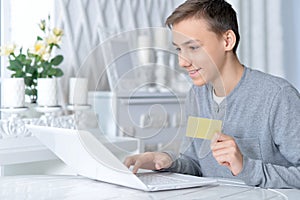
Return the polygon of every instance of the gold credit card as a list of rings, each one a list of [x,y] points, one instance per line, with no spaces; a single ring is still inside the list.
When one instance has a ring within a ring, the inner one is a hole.
[[[220,120],[216,120],[204,118],[191,117],[191,115],[188,119],[187,129],[186,132],[186,136],[189,137],[205,139],[211,140],[216,132],[221,132],[222,126],[222,121]]]

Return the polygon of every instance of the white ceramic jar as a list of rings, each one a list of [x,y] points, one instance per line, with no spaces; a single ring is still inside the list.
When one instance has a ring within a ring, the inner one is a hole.
[[[22,78],[5,78],[3,79],[2,80],[2,105],[0,105],[4,108],[17,108],[24,107],[25,101],[25,86],[24,79]]]
[[[56,78],[38,78],[37,83],[37,100],[38,106],[57,106],[58,102],[57,97],[57,82]]]

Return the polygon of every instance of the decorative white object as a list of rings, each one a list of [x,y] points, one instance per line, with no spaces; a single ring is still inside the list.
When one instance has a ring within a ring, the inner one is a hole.
[[[156,82],[157,83],[162,86],[166,86],[168,80],[167,79],[166,74],[167,76],[165,60],[165,55],[163,51],[157,51],[157,58],[156,62],[157,64],[155,72]]]
[[[27,110],[29,108],[25,107],[11,107],[7,108],[2,108],[0,109],[2,112],[10,115],[7,120],[0,122],[0,127],[3,132],[2,137],[0,132],[1,139],[1,137],[6,138],[11,137],[28,136],[30,133],[26,130],[24,121],[20,118],[19,114]]]
[[[17,108],[24,107],[25,99],[25,88],[24,79],[22,78],[6,78],[2,79],[2,107],[7,108]]]
[[[87,78],[70,78],[69,85],[69,104],[74,105],[87,105],[88,87],[88,82]]]
[[[56,113],[61,110],[61,106],[57,105],[58,106],[39,106],[35,107],[35,110],[39,112],[44,113],[39,119],[37,123],[38,125],[42,126],[57,127],[61,127],[60,122],[61,121],[57,118],[57,114]]]
[[[38,78],[37,83],[38,92],[37,99],[38,106],[57,106],[57,85],[56,78]]]
[[[169,45],[168,37],[168,33],[165,29],[161,28],[155,28],[154,31],[154,39],[155,47],[157,47],[163,49],[167,49]]]
[[[138,51],[139,60],[141,64],[146,64],[150,62],[150,60],[151,54],[149,49],[148,49],[150,46],[150,37],[147,35],[139,35],[138,38],[138,48],[140,48],[139,53]]]

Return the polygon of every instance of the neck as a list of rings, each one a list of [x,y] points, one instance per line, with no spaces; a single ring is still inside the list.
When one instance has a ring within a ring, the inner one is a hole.
[[[223,66],[219,67],[220,75],[220,76],[215,79],[212,84],[213,84],[214,91],[216,95],[217,96],[221,97],[223,96],[227,96],[236,86],[239,82],[242,77],[244,69],[244,68],[239,61],[235,55],[224,61],[226,62]]]

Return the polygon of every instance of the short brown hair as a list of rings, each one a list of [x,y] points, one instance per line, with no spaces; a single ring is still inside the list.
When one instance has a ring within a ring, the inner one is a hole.
[[[240,37],[238,28],[238,24],[235,10],[233,9],[231,5],[224,0],[188,0],[182,4],[178,7],[175,10],[166,20],[166,24],[170,29],[175,24],[187,19],[192,18],[198,19],[202,19],[206,20],[210,27],[210,30],[214,32],[218,35],[221,35],[227,31],[231,30],[235,33],[236,37],[236,43],[233,49],[233,51],[235,54],[240,40]]]

